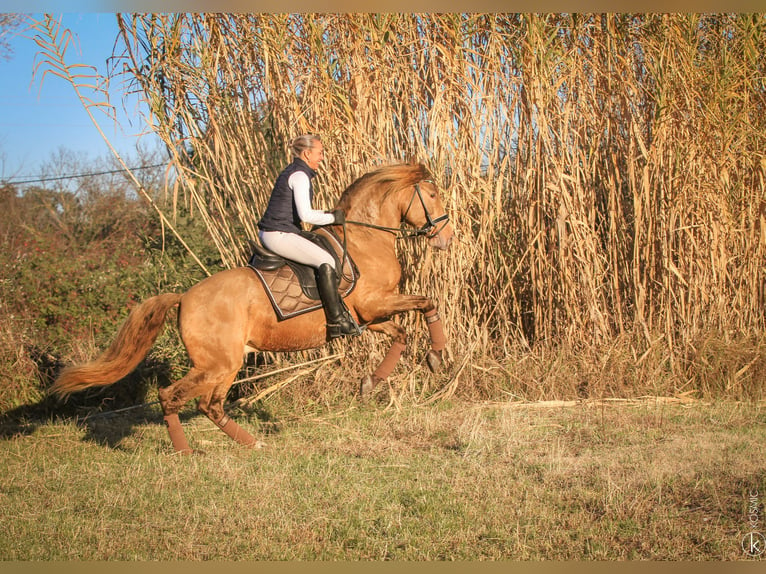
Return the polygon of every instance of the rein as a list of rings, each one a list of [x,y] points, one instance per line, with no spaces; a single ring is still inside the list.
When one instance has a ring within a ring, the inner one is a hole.
[[[420,228],[413,230],[408,229],[402,225],[399,227],[388,227],[365,222],[347,220],[346,223],[392,233],[397,236],[397,239],[409,239],[424,236],[431,237],[437,235],[445,227],[448,222],[448,216],[446,213],[434,219],[431,216],[426,206],[418,183],[414,187],[414,191],[407,209],[403,216],[402,224],[413,204],[416,196],[418,197],[420,201],[427,219],[426,223]],[[440,228],[436,229],[438,224],[444,222]]]
[[[343,255],[340,273],[341,277],[345,277],[343,271],[348,257],[346,225],[350,224],[369,228],[394,234],[397,239],[408,239],[417,238],[423,236],[432,237],[438,235],[448,222],[448,216],[446,213],[433,219],[425,204],[420,187],[419,183],[414,184],[414,191],[407,209],[402,217],[402,224],[398,228],[351,220],[345,220],[342,225],[343,231],[343,240],[342,245]],[[419,198],[427,220],[423,226],[414,230],[409,229],[404,226],[406,217],[414,202],[416,196]],[[438,229],[437,224],[444,222]]]

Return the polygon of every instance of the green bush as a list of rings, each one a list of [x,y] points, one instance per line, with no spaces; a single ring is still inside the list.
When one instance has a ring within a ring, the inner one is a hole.
[[[0,395],[0,411],[41,400],[62,365],[89,360],[107,346],[132,307],[150,296],[167,291],[183,291],[202,278],[203,273],[177,240],[162,231],[155,214],[141,200],[115,192],[90,193],[78,198],[69,193],[38,189],[27,190],[22,194],[11,187],[0,188],[0,228],[6,247],[0,254]],[[145,362],[157,379],[176,376],[187,360],[176,336],[162,336]],[[193,219],[181,218],[176,224],[199,257],[212,269],[218,264],[217,253],[201,225]],[[145,378],[146,368],[139,367],[139,371]]]

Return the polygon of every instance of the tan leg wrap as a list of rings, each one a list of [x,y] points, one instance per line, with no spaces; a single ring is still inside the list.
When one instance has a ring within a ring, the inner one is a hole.
[[[402,354],[406,347],[404,344],[394,341],[391,347],[383,360],[373,374],[373,377],[383,380],[387,378],[394,369]]]
[[[173,446],[176,452],[187,454],[193,453],[188,443],[182,428],[178,414],[172,414],[170,415],[165,415],[164,418],[170,437]]]
[[[240,444],[247,446],[253,446],[257,444],[256,439],[238,425],[235,421],[224,415],[224,417],[215,424],[231,438]]]
[[[435,309],[425,313],[425,317],[429,330],[431,341],[431,346],[434,351],[442,351],[446,346],[446,339],[440,317],[437,310]]]

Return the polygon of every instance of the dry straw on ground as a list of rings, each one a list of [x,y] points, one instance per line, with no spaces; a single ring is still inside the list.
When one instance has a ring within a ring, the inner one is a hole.
[[[500,360],[515,349],[564,344],[570,348],[603,349],[619,339],[639,359],[661,347],[661,363],[683,383],[695,342],[714,333],[726,342],[748,341],[762,352],[766,293],[766,84],[766,18],[761,15],[693,15],[321,14],[135,15],[118,17],[127,53],[118,63],[150,105],[152,125],[167,144],[180,173],[174,201],[189,203],[205,221],[227,266],[242,265],[276,173],[287,162],[286,144],[303,131],[321,133],[329,153],[318,187],[317,205],[329,208],[351,180],[383,163],[413,159],[426,162],[444,191],[451,218],[461,239],[447,256],[435,256],[419,247],[401,245],[407,269],[404,290],[432,293],[441,304],[454,357],[467,357],[477,348],[485,359]],[[405,318],[419,345],[423,331],[419,317]]]

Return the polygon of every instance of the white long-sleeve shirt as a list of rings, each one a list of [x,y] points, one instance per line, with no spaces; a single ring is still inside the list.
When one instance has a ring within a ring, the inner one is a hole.
[[[312,208],[310,194],[310,181],[308,175],[302,171],[296,171],[288,178],[288,185],[293,192],[293,197],[298,214],[302,222],[314,225],[328,225],[334,223],[335,219],[333,214],[318,210]]]

